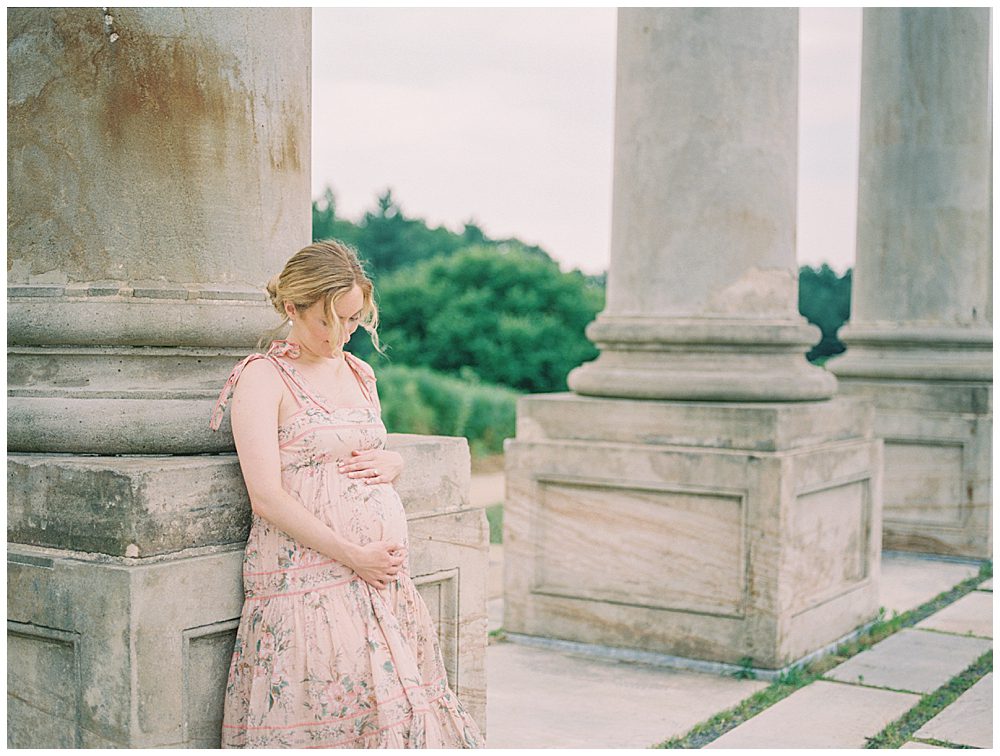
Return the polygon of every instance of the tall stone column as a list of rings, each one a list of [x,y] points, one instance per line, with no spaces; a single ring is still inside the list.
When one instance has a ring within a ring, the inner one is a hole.
[[[602,350],[598,358],[569,373],[568,387],[578,394],[655,399],[769,401],[828,399],[837,388],[834,377],[801,357],[817,341],[816,330],[798,313],[795,238],[797,158],[797,14],[791,11],[723,12],[706,10],[620,14],[615,135],[612,245],[606,308],[587,329],[587,336]]]
[[[199,747],[219,745],[223,694],[242,602],[241,565],[251,515],[228,424],[216,435],[207,428],[212,406],[229,371],[278,320],[264,296],[264,285],[292,253],[310,241],[311,22],[309,9],[18,9],[8,11],[8,744],[15,747]],[[411,569],[437,621],[450,681],[480,720],[484,709],[486,516],[468,506],[468,449],[462,440],[390,437],[390,443],[425,473],[409,476],[400,493],[413,518]]]
[[[774,669],[786,665],[854,630],[877,612],[881,446],[871,433],[871,407],[863,401],[835,398],[836,379],[803,356],[820,333],[798,314],[795,252],[798,26],[795,9],[624,9],[619,11],[613,224],[607,307],[587,329],[601,356],[569,373],[570,393],[528,396],[519,401],[517,435],[507,443],[507,500],[505,506],[505,627],[508,631],[734,663],[750,657],[754,666]]]
[[[876,404],[876,432],[884,438],[886,484],[884,538],[885,547],[987,558],[992,554],[991,455],[992,409],[992,313],[990,11],[986,8],[879,8],[864,11],[857,259],[853,281],[851,322],[840,332],[848,351],[828,363],[846,395],[868,397]]]

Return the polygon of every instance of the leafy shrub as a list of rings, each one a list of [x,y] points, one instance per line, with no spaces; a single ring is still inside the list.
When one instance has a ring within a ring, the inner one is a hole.
[[[517,393],[505,387],[479,383],[470,383],[460,378],[439,374],[427,368],[391,364],[377,368],[378,388],[382,409],[382,418],[389,432],[457,436],[464,436],[469,442],[471,451],[475,456],[502,453],[504,439],[514,436]]]

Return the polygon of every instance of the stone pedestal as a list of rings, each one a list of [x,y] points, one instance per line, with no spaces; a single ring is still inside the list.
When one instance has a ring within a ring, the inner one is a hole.
[[[516,439],[507,441],[507,500],[505,506],[505,628],[515,632],[647,650],[700,659],[780,668],[853,631],[876,615],[881,533],[880,444],[871,436],[872,415],[866,402],[837,399],[834,375],[805,361],[805,353],[820,335],[798,312],[795,250],[798,26],[795,9],[712,9],[624,9],[619,11],[613,226],[607,307],[586,330],[602,353],[567,376],[573,394],[536,395],[519,401]]]
[[[887,548],[987,558],[992,554],[991,440],[992,426],[992,248],[990,214],[992,202],[989,8],[882,8],[864,10],[857,264],[853,280],[851,322],[840,331],[848,351],[826,363],[838,378],[842,394],[869,398],[876,406],[876,432],[885,439],[886,488],[884,535]]]
[[[250,509],[235,456],[123,458],[112,464],[100,458],[11,454],[8,562],[8,745],[15,747],[218,747],[224,691],[242,606],[242,545],[249,527]],[[405,456],[407,470],[396,485],[409,515],[411,573],[436,623],[450,683],[477,721],[485,726],[486,568],[488,557],[488,527],[483,509],[469,507],[469,451],[464,439],[390,434],[389,446]]]
[[[850,632],[877,613],[880,554],[881,444],[871,433],[871,406],[859,400],[775,404],[667,402],[582,397],[567,393],[526,397],[519,401],[517,435],[506,447],[504,628],[509,631],[729,663],[750,657],[755,667],[779,669]]]

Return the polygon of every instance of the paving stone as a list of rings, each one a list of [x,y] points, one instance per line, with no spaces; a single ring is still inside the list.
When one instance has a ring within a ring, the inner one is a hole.
[[[924,693],[933,691],[961,672],[992,646],[990,640],[914,629],[904,629],[842,663],[824,675],[828,679],[883,688]]]
[[[884,552],[882,558],[879,591],[879,605],[885,607],[890,616],[894,610],[900,613],[916,608],[965,580],[978,574],[979,566],[970,564],[944,561],[930,557],[900,552]]]
[[[579,654],[498,642],[487,649],[488,700],[487,709],[487,747],[492,748],[644,748],[689,731],[693,726],[734,705],[768,685],[764,680],[739,680],[731,677],[587,657]]]
[[[917,695],[824,681],[817,681],[797,691],[710,743],[705,748],[865,748],[865,738],[876,734],[919,702]]]
[[[924,743],[913,741],[911,741],[901,746],[901,748],[906,749],[916,748],[923,749],[942,749],[942,747]]]
[[[914,626],[919,629],[926,629],[963,635],[970,634],[988,638],[992,638],[992,592],[973,591],[947,606]]]
[[[915,733],[914,737],[932,739],[975,748],[992,748],[992,672],[979,680],[951,704],[926,723]]]
[[[992,583],[993,579],[991,577],[990,579],[981,584],[977,589],[987,591],[992,591]]]

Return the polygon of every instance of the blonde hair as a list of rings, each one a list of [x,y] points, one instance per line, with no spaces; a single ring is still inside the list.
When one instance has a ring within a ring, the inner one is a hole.
[[[306,309],[323,298],[325,315],[330,326],[331,343],[339,344],[344,334],[344,326],[335,314],[334,305],[357,284],[363,295],[363,302],[359,323],[370,335],[375,350],[384,356],[377,333],[379,318],[372,282],[364,270],[355,249],[342,241],[332,239],[315,242],[303,248],[289,259],[280,273],[271,278],[266,287],[271,303],[283,319],[282,323],[262,338],[258,344],[258,349],[278,335],[290,321],[284,305],[290,301],[298,309]]]

